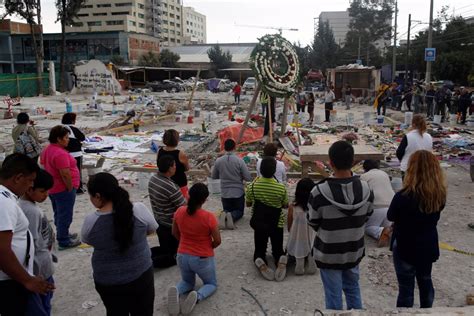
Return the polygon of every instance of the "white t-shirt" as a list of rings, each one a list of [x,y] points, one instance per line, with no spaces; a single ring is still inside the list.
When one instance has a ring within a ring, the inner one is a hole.
[[[0,231],[12,231],[13,233],[11,247],[21,265],[24,265],[27,247],[27,234],[30,234],[30,258],[28,266],[25,268],[31,276],[33,273],[34,251],[34,242],[32,237],[28,230],[29,226],[28,220],[19,205],[17,196],[8,189],[2,185],[0,185]],[[0,269],[0,280],[7,280],[11,278]]]
[[[287,181],[287,178],[285,165],[282,161],[278,161],[277,159],[276,171],[274,176],[279,183],[283,183],[284,185]],[[257,162],[256,168],[257,174],[257,176],[261,177],[260,168],[260,167],[262,159],[258,159]]]
[[[393,198],[395,194],[392,188],[391,184],[390,179],[387,173],[379,169],[373,169],[361,175],[360,174],[360,179],[367,182],[374,195],[373,209],[387,208],[389,207]]]

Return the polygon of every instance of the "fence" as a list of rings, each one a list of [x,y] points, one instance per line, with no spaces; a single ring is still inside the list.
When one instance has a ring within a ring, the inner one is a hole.
[[[22,74],[0,74],[0,95],[4,96],[9,95],[12,97],[30,97],[38,95],[37,82],[37,78],[38,78],[36,73],[24,73]],[[49,94],[49,73],[43,73],[41,77],[43,84],[43,94],[45,95]],[[56,86],[59,87],[59,73],[56,73]]]

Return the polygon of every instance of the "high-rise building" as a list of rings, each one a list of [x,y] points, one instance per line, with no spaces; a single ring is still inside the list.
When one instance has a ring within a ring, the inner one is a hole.
[[[206,16],[200,13],[195,11],[193,7],[183,7],[183,36],[185,44],[205,44],[207,41]]]
[[[182,0],[161,0],[163,12],[162,35],[161,36],[163,46],[178,46],[183,44],[182,23],[183,19],[182,12]]]

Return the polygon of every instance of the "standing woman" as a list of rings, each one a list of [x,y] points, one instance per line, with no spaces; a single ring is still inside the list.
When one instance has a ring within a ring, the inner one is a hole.
[[[330,113],[332,109],[333,111],[333,104],[335,97],[335,95],[330,86],[327,86],[326,89],[324,96],[325,104],[325,122],[330,122]]]
[[[309,121],[311,125],[313,123],[314,115],[314,110],[315,98],[313,92],[309,92],[311,93],[308,93],[308,102],[307,102],[309,117],[310,115]]]
[[[189,193],[190,197],[187,206],[182,206],[175,212],[172,230],[173,234],[179,241],[177,260],[181,273],[182,279],[176,287],[170,287],[168,291],[168,312],[172,315],[178,315],[180,311],[185,315],[191,313],[196,303],[205,299],[213,294],[217,288],[216,272],[214,254],[214,249],[220,245],[221,241],[221,237],[216,218],[212,213],[202,209],[202,207],[209,195],[208,187],[201,183],[197,183],[191,187]],[[196,291],[194,290],[196,274],[201,278],[203,285]],[[179,304],[179,295],[189,293],[181,306]]]
[[[437,224],[440,218],[440,213],[445,207],[447,195],[447,189],[444,175],[437,159],[432,153],[426,150],[419,150],[411,156],[404,183],[403,189],[394,196],[387,214],[388,220],[393,221],[394,225],[392,244],[393,258],[399,286],[399,291],[397,301],[397,307],[413,307],[414,301],[414,295],[415,277],[418,284],[421,308],[431,308],[434,300],[434,290],[431,277],[432,265],[439,257]]]
[[[75,125],[77,116],[76,113],[65,113],[62,118],[62,124],[66,126],[70,131],[69,138],[70,138],[69,143],[66,149],[74,157],[76,161],[80,176],[80,182],[79,187],[76,194],[81,194],[85,192],[83,191],[82,174],[83,155],[82,150],[82,142],[85,141],[85,135],[77,128],[72,125]]]
[[[187,155],[182,151],[177,149],[179,141],[179,133],[173,129],[169,129],[164,132],[163,138],[163,143],[166,145],[158,150],[157,161],[157,165],[160,158],[165,155],[169,155],[173,157],[175,161],[176,165],[176,170],[175,175],[170,178],[179,186],[182,193],[185,198],[188,199],[189,195],[187,184],[187,177],[185,172],[190,169],[189,161]]]
[[[427,127],[426,122],[423,116],[419,114],[413,115],[412,126],[412,130],[405,135],[402,140],[396,152],[397,157],[401,163],[400,169],[403,177],[408,167],[408,162],[412,154],[419,150],[432,150],[432,136],[426,133]]]
[[[52,175],[54,180],[54,185],[49,191],[49,196],[51,200],[54,214],[54,221],[57,231],[58,248],[61,250],[78,246],[81,242],[77,238],[77,234],[70,234],[69,229],[73,219],[73,212],[76,196],[76,191],[79,187],[80,177],[76,162],[66,149],[69,143],[69,130],[61,124],[51,129],[48,139],[50,143],[43,151],[40,157],[40,161],[46,171]]]
[[[90,178],[87,187],[91,202],[97,210],[86,217],[81,232],[82,240],[92,246],[94,250],[91,261],[95,286],[105,306],[108,316],[115,315],[126,315],[149,316],[153,315],[154,305],[154,279],[150,248],[147,242],[147,236],[155,232],[159,226],[151,213],[144,204],[131,202],[127,191],[120,187],[118,181],[113,175],[106,173],[98,173]]]

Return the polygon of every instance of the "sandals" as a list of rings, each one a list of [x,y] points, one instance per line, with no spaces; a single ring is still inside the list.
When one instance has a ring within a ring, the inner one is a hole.
[[[255,261],[255,264],[264,278],[270,281],[274,280],[275,276],[275,275],[274,271],[267,266],[263,259],[259,258],[258,257]]]
[[[277,268],[275,272],[275,280],[278,282],[283,281],[286,275],[286,268],[288,260],[288,258],[286,255],[282,255],[284,256],[281,256],[278,262]]]

